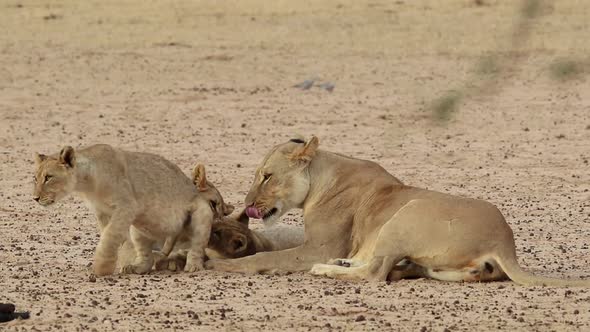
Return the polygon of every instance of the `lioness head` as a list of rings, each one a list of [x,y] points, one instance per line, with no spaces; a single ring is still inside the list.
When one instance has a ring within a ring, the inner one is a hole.
[[[224,258],[238,258],[255,254],[256,252],[256,245],[251,231],[248,226],[249,219],[245,213],[242,213],[237,219],[225,218],[223,220],[213,223],[210,237],[208,247],[216,252]]]
[[[224,216],[230,215],[234,210],[234,206],[225,203],[222,196],[215,186],[207,180],[204,165],[198,163],[193,170],[192,176],[193,178],[193,182],[199,191],[199,195],[208,201],[210,206],[214,213],[216,218],[218,219]]]
[[[57,156],[48,156],[36,153],[34,157],[36,165],[36,169],[34,179],[34,188],[33,199],[43,206],[47,206],[56,202],[66,196],[73,191],[76,183],[76,179],[74,171],[75,163],[75,153],[72,147],[66,145]]]
[[[273,148],[271,152],[266,155],[263,161],[256,171],[254,181],[246,198],[246,213],[248,217],[262,219],[267,223],[274,223],[285,213],[293,208],[301,208],[310,188],[308,167],[318,148],[319,142],[315,136],[306,142],[301,139],[292,139]]]

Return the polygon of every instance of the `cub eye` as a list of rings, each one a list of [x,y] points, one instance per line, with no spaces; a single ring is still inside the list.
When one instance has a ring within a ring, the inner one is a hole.
[[[271,178],[272,174],[264,174],[263,177],[263,182],[266,182]]]
[[[216,211],[217,204],[218,203],[212,200],[209,202],[212,209],[212,210]]]
[[[44,181],[45,182],[47,182],[53,178],[51,175],[46,175]]]

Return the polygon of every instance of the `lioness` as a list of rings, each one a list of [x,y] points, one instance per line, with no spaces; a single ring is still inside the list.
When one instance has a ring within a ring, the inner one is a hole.
[[[269,223],[275,221],[292,208],[302,208],[305,228],[305,243],[299,247],[275,252],[265,252],[237,259],[206,261],[206,267],[217,270],[254,273],[274,270],[293,271],[311,270],[313,274],[346,279],[387,280],[410,276],[424,276],[447,281],[480,281],[501,280],[507,277],[520,284],[527,285],[588,286],[590,282],[579,280],[564,280],[535,276],[523,271],[517,262],[513,232],[496,206],[484,201],[459,197],[405,185],[376,163],[352,158],[318,149],[319,141],[314,137],[307,142],[295,138],[273,148],[265,157],[256,172],[253,184],[246,198],[246,213],[253,218],[260,218]],[[332,260],[339,257],[348,258]]]
[[[258,230],[253,230],[249,228],[249,218],[245,213],[241,213],[236,219],[228,218],[213,223],[208,246],[206,253],[209,258],[237,258],[252,255],[259,252],[282,250],[292,248],[303,244],[304,237],[303,228],[291,225],[279,225]]]
[[[109,275],[114,272],[119,247],[129,236],[136,252],[135,263],[123,266],[122,273],[145,273],[151,270],[153,262],[152,248],[155,242],[169,236],[175,236],[185,228],[189,229],[191,236],[190,247],[185,271],[192,272],[202,269],[204,257],[204,249],[207,244],[214,215],[209,200],[199,195],[199,191],[192,182],[177,166],[163,158],[154,154],[124,151],[102,144],[76,150],[69,146],[64,147],[58,154],[51,156],[35,154],[36,165],[34,199],[43,206],[51,205],[71,193],[76,193],[83,197],[95,211],[101,232],[100,238],[95,254],[94,271],[97,276]]]

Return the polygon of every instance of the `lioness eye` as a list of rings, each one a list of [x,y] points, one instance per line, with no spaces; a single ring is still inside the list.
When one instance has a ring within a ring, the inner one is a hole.
[[[35,176],[33,179],[34,183],[37,183],[37,179]]]
[[[210,205],[212,209],[213,210],[215,211],[217,206],[217,202],[216,202],[212,200],[210,201]]]
[[[43,181],[47,182],[53,177],[50,175],[46,175],[45,178],[45,180]]]
[[[269,180],[271,178],[272,174],[264,174],[263,177],[263,182],[265,182]]]

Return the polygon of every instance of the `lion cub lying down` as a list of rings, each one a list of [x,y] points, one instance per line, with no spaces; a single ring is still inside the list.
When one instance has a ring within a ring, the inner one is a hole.
[[[72,193],[78,194],[85,199],[94,210],[98,219],[101,236],[95,253],[94,271],[97,276],[112,274],[116,265],[118,250],[123,242],[130,238],[136,253],[134,262],[121,268],[123,273],[145,273],[151,270],[153,263],[152,249],[156,243],[167,237],[175,237],[182,232],[189,235],[190,240],[185,271],[193,272],[203,268],[204,250],[207,244],[212,223],[216,213],[223,214],[225,205],[219,192],[212,190],[203,173],[198,187],[175,165],[162,157],[154,154],[124,151],[102,144],[76,150],[68,146],[64,147],[58,154],[51,156],[36,154],[35,159],[36,164],[34,198],[41,205],[48,206]],[[197,167],[198,171],[204,171],[204,167]]]
[[[304,231],[303,227],[291,225],[276,225],[258,230],[253,230],[249,228],[249,217],[243,212],[236,218],[224,218],[213,223],[208,246],[205,251],[207,258],[225,259],[230,258],[238,258],[253,255],[259,252],[282,250],[296,247],[302,245],[304,240]],[[186,252],[180,249],[166,259],[161,260],[156,263],[156,270],[171,270],[173,271],[182,269],[186,261]]]
[[[303,227],[288,225],[276,225],[258,230],[253,230],[249,229],[249,218],[244,212],[236,219],[227,218],[213,224],[208,246],[206,253],[209,258],[236,258],[253,255],[259,252],[282,250],[296,247],[304,243],[304,232]]]

